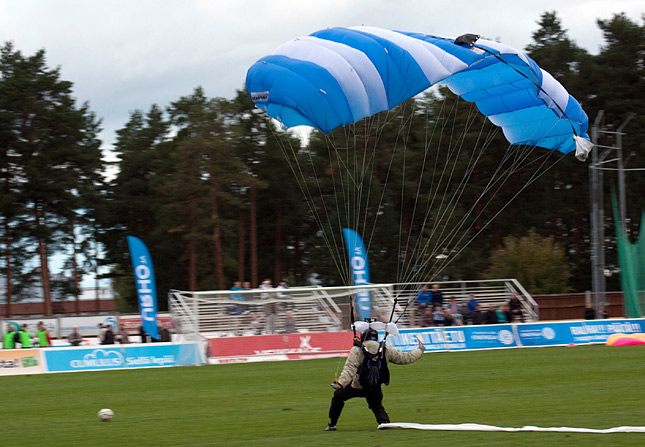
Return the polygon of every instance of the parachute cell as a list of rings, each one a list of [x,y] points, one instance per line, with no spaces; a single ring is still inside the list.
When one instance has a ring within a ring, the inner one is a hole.
[[[464,100],[475,103],[480,111],[503,130],[504,135],[511,144],[538,146],[567,153],[583,146],[588,153],[587,117],[580,105],[561,84],[526,55],[504,44],[480,39],[472,46],[455,44],[454,40],[430,35],[392,31],[370,27],[325,29],[284,44],[273,54],[257,61],[247,72],[246,87],[257,106],[287,127],[307,125],[328,133],[337,128],[390,109],[422,92],[438,82],[444,84]]]

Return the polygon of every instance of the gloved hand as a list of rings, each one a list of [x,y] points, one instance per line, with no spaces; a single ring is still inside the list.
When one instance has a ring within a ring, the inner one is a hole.
[[[338,382],[335,380],[329,385],[332,387],[336,389],[341,389],[342,387],[342,385]]]
[[[421,341],[418,337],[416,337],[418,342],[419,348],[422,352],[424,352],[426,348],[425,347]]]

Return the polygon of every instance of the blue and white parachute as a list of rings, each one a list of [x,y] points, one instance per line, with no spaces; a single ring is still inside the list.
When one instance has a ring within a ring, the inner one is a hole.
[[[335,129],[392,108],[438,83],[444,84],[466,101],[475,102],[479,110],[494,124],[501,127],[506,138],[511,144],[537,146],[566,153],[576,150],[576,156],[583,161],[592,147],[587,134],[588,119],[580,105],[559,82],[522,52],[500,43],[479,39],[473,44],[456,44],[455,39],[361,26],[352,28],[329,28],[285,43],[272,54],[259,60],[247,72],[246,87],[256,105],[285,126],[309,125],[327,133]]]

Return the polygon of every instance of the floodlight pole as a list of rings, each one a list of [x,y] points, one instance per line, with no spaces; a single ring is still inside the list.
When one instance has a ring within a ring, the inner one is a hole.
[[[599,157],[598,148],[599,127],[604,111],[600,110],[596,118],[592,130],[592,141],[594,145],[592,149],[592,161],[589,167],[590,179],[590,197],[591,201],[590,220],[591,246],[592,294],[594,308],[598,310],[601,299],[604,301],[606,293],[606,283],[603,270],[605,262],[604,257],[604,215],[602,177],[603,173],[598,167],[601,161],[600,158],[604,158],[606,152]]]
[[[591,205],[590,216],[592,283],[594,309],[598,310],[600,303],[606,302],[606,282],[604,272],[606,268],[604,240],[605,241],[603,175],[603,170],[616,170],[618,174],[618,187],[619,221],[620,231],[625,235],[626,227],[626,210],[625,171],[623,157],[622,143],[623,129],[635,114],[630,114],[616,131],[600,130],[600,124],[604,111],[600,110],[596,118],[592,130],[592,141],[594,145],[592,152],[592,161],[589,167],[590,173],[590,197]],[[601,134],[616,135],[615,146],[604,146],[598,144],[599,136]],[[616,150],[616,159],[605,160],[607,156],[612,150]],[[610,168],[605,165],[616,161],[616,168]],[[600,148],[605,149],[601,154],[597,153]]]
[[[618,169],[619,209],[620,225],[621,233],[626,235],[626,204],[625,181],[625,174],[623,158],[622,137],[624,135],[622,131],[627,124],[634,116],[634,114],[630,114],[617,130],[616,133],[617,165]]]

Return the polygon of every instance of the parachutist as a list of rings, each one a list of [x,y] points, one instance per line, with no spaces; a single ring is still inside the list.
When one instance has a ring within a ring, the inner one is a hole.
[[[475,43],[480,37],[479,35],[473,34],[465,34],[460,36],[455,39],[455,44],[459,45],[463,45],[471,47],[473,47]]]
[[[420,359],[425,349],[420,340],[418,349],[410,352],[402,352],[394,348],[385,346],[384,340],[378,343],[378,331],[371,327],[375,323],[363,322],[362,327],[368,326],[361,334],[361,345],[352,347],[339,379],[331,384],[335,389],[329,411],[330,422],[328,426],[336,430],[336,424],[346,401],[355,397],[364,397],[373,413],[378,424],[389,423],[389,417],[382,404],[383,397],[382,384],[388,385],[390,376],[387,366],[388,362],[398,364],[410,364]]]

